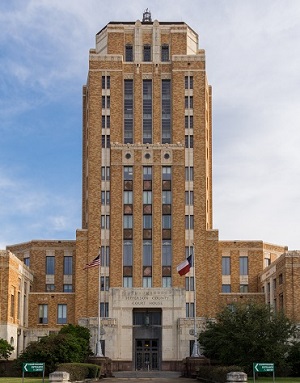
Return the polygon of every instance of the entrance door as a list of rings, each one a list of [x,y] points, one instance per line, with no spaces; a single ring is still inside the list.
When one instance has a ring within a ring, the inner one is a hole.
[[[158,343],[159,345],[158,339],[136,339],[136,347],[135,349],[136,361],[135,365],[137,370],[158,370]]]

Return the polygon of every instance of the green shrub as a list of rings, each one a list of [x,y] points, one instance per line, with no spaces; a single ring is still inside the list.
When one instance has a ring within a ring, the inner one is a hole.
[[[231,372],[243,372],[242,368],[238,366],[200,366],[197,370],[197,377],[200,381],[201,379],[206,381],[222,383],[227,381],[227,374]]]
[[[68,372],[70,375],[70,380],[73,381],[78,381],[86,379],[96,379],[100,377],[101,371],[101,367],[97,365],[93,364],[83,363],[63,363],[58,366],[57,371],[61,371]]]

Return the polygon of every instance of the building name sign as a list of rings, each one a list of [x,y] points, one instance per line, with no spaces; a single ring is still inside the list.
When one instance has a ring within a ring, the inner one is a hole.
[[[157,306],[164,306],[167,302],[171,302],[172,296],[172,294],[168,291],[157,290],[149,291],[150,290],[144,291],[138,291],[137,290],[128,292],[123,291],[123,299],[127,302],[131,304],[133,306]]]

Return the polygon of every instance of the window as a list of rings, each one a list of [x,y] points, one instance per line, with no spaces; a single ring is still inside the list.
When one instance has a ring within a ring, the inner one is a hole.
[[[230,293],[231,291],[231,285],[229,284],[222,284],[222,293]]]
[[[14,294],[11,294],[11,299],[10,316],[13,317],[14,317],[15,313],[15,298]],[[14,289],[15,291],[15,288]]]
[[[151,288],[152,286],[152,277],[143,277],[143,287],[146,288]]]
[[[143,61],[146,62],[150,62],[151,60],[151,46],[149,45],[144,45],[143,50]]]
[[[188,181],[193,181],[194,179],[194,168],[192,167],[186,167],[185,170],[185,180]]]
[[[162,191],[162,203],[165,204],[171,204],[172,202],[172,192],[170,191]]]
[[[193,148],[193,135],[185,135],[185,148]]]
[[[53,284],[46,284],[46,292],[56,291],[55,290],[55,285]]]
[[[171,143],[171,81],[169,80],[162,80],[162,88],[161,109],[162,113],[161,115],[162,121],[161,119],[162,133],[162,142],[163,144],[167,143]]]
[[[165,229],[171,229],[172,227],[172,216],[170,215],[163,215],[162,218],[162,228]]]
[[[109,278],[110,277],[106,276],[107,277],[101,276],[101,282],[100,280],[101,287],[101,291],[108,291],[109,289]]]
[[[185,109],[192,109],[193,107],[193,96],[185,96]]]
[[[102,76],[102,89],[110,89],[110,76]]]
[[[270,258],[266,258],[264,259],[265,267],[268,267],[271,263],[271,259]]]
[[[133,143],[133,80],[129,79],[125,79],[127,80],[124,80],[124,143]]]
[[[101,229],[109,229],[110,227],[110,216],[106,215],[101,215]]]
[[[104,181],[110,180],[110,167],[103,167],[105,166],[101,167],[101,180]]]
[[[143,204],[152,204],[152,191],[143,191]]]
[[[185,280],[185,287],[186,291],[194,291],[194,277],[186,277]]]
[[[102,115],[102,129],[106,128],[110,128],[110,116],[108,116]]]
[[[169,166],[163,166],[162,169],[162,179],[165,180],[171,180],[172,176],[171,167]]]
[[[186,317],[189,318],[194,317],[194,303],[186,303]]]
[[[57,313],[57,323],[60,324],[66,324],[67,322],[67,305],[65,304],[58,304]]]
[[[186,215],[185,218],[185,229],[189,230],[190,229],[194,229],[194,216],[192,215]]]
[[[105,267],[109,267],[110,261],[110,247],[108,246],[101,246],[101,266]]]
[[[171,266],[172,264],[172,249],[171,242],[169,241],[163,241],[162,246],[162,266]]]
[[[123,171],[124,169],[123,175],[124,173],[124,180],[133,180],[133,167],[131,166],[124,166],[124,167]]]
[[[101,204],[104,205],[109,205],[110,203],[110,191],[101,191]]]
[[[25,257],[24,260],[24,264],[29,267],[30,267],[30,257]]]
[[[248,257],[240,257],[239,261],[240,265],[240,275],[248,275]]]
[[[150,166],[144,166],[143,169],[143,180],[152,180],[152,167]]]
[[[133,215],[124,215],[123,218],[123,225],[124,229],[132,229],[133,227]]]
[[[151,229],[152,227],[152,215],[143,215],[143,228],[146,229]]]
[[[134,61],[133,60],[133,46],[130,44],[126,44],[125,49],[125,61],[130,62]]]
[[[283,282],[283,274],[281,274],[283,273],[279,274],[279,284],[282,284]]]
[[[123,277],[123,287],[126,288],[132,288],[132,277]]]
[[[106,302],[101,302],[100,305],[100,317],[109,317],[109,304]]]
[[[193,191],[186,191],[185,194],[185,204],[188,205],[193,205],[194,203],[194,195]]]
[[[222,275],[230,275],[231,273],[231,262],[230,257],[225,256],[223,257],[222,258]]]
[[[73,257],[71,256],[64,256],[64,275],[72,275],[72,265]]]
[[[165,44],[161,46],[161,61],[164,62],[170,61],[169,60],[169,45]]]
[[[152,142],[152,80],[143,80],[143,143],[145,144],[149,143],[150,145]]]
[[[73,289],[72,284],[64,284],[63,287],[63,292],[65,292],[69,293],[73,291]]]
[[[193,129],[193,116],[185,116],[185,129]]]
[[[110,136],[108,135],[102,135],[102,148],[110,148]]]
[[[46,256],[46,274],[49,275],[54,275],[55,273],[55,257],[53,256]]]
[[[163,288],[167,288],[172,287],[172,279],[169,275],[169,277],[162,277],[162,286]]]
[[[144,239],[143,244],[143,266],[152,266],[152,241],[145,241]]]
[[[240,287],[240,292],[243,293],[248,293],[248,285],[246,284],[241,284]]]
[[[127,240],[129,241],[124,241],[123,246],[123,266],[132,266],[133,264],[133,244],[132,240]]]
[[[48,305],[46,304],[42,304],[38,305],[38,323],[41,324],[47,324],[48,322]]]
[[[131,191],[125,191],[123,192],[124,204],[132,204],[133,202],[133,192]]]
[[[185,76],[185,89],[193,89],[193,76]]]

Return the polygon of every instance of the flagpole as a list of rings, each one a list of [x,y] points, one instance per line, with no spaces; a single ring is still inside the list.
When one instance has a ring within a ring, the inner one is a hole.
[[[194,336],[195,340],[194,341],[192,353],[191,357],[201,357],[200,346],[197,338],[196,323],[196,283],[195,262],[196,256],[195,258],[194,242],[192,247],[193,251],[192,250],[193,257],[193,269],[194,289]]]
[[[99,270],[98,275],[98,323],[97,334],[96,353],[96,357],[102,357],[104,356],[102,352],[101,341],[100,339],[101,335],[101,308],[100,310],[101,299],[100,294],[101,296],[101,248],[99,248],[99,255],[100,261],[98,267]]]

